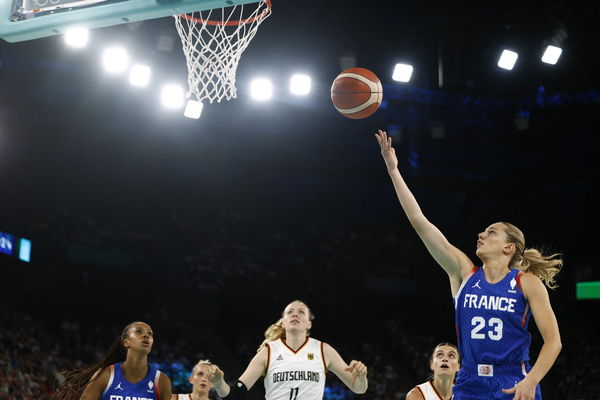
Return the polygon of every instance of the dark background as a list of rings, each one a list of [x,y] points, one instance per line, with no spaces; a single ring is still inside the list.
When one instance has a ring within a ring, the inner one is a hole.
[[[0,230],[33,240],[32,262],[28,264],[0,257],[4,338],[15,332],[43,331],[47,342],[60,343],[65,369],[77,360],[91,362],[129,320],[147,320],[157,332],[156,357],[168,364],[185,355],[185,369],[200,356],[211,356],[232,379],[240,374],[269,323],[274,322],[285,305],[296,297],[308,302],[317,316],[313,335],[334,345],[348,361],[354,356],[371,362],[371,399],[398,396],[426,378],[428,353],[438,341],[454,341],[453,310],[446,276],[426,252],[402,213],[372,134],[378,129],[388,129],[393,138],[402,172],[428,218],[474,260],[476,234],[495,221],[511,221],[524,231],[528,245],[564,253],[565,266],[550,297],[563,335],[563,353],[543,385],[545,398],[596,399],[598,392],[598,302],[575,300],[575,282],[600,280],[595,252],[597,246],[600,103],[598,21],[600,6],[581,2],[514,3],[448,2],[278,2],[243,56],[238,71],[238,100],[206,106],[199,121],[160,108],[160,84],[175,81],[185,85],[186,69],[172,17],[92,31],[87,49],[66,48],[60,36],[15,44],[0,41]],[[330,105],[329,90],[343,56],[355,56],[356,65],[372,69],[384,83],[384,105],[366,120],[346,120]],[[153,81],[147,89],[132,89],[124,76],[110,76],[101,71],[99,60],[103,46],[116,42],[126,45],[132,58],[153,66]],[[253,76],[269,76],[275,84],[275,99],[264,104],[250,100],[247,86]],[[313,92],[302,100],[286,92],[290,74],[301,71],[313,76]],[[413,78],[407,85],[391,81],[395,62],[414,64]],[[499,70],[495,62],[504,47],[520,52],[513,71]],[[564,50],[557,66],[545,65],[539,59],[547,44],[559,44]],[[395,387],[382,394],[374,388],[378,378]],[[541,340],[533,326],[533,360]],[[172,38],[171,50],[158,50],[157,43]],[[432,128],[443,127],[443,138],[432,138]],[[444,79],[441,88],[437,73],[441,61]],[[397,375],[380,373],[390,365]]]

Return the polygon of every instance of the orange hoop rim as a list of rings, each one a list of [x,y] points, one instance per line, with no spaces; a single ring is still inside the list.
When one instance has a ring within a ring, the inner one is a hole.
[[[267,15],[271,10],[271,0],[266,0],[266,7],[259,15],[245,19],[238,20],[234,21],[229,21],[225,22],[213,20],[205,20],[198,18],[193,17],[186,14],[180,14],[179,16],[193,22],[215,26],[236,26],[245,24],[252,23],[256,20],[260,20],[267,16]]]

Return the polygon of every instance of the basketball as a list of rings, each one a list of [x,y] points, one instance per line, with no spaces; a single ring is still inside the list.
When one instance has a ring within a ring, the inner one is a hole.
[[[383,91],[381,83],[378,77],[371,71],[365,68],[356,67],[344,70],[334,79],[331,91],[331,96],[333,104],[338,111],[344,116],[353,119],[360,119],[369,117],[377,110],[381,103],[383,96]]]

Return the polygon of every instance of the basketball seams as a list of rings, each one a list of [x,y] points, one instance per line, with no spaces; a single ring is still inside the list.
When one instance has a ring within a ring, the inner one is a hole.
[[[337,111],[346,117],[354,119],[360,119],[365,118],[373,114],[379,107],[383,98],[383,90],[381,82],[373,72],[367,69],[358,67],[342,71],[335,79],[331,88],[331,96],[333,104]]]
[[[372,93],[368,100],[356,107],[350,108],[338,108],[338,107],[334,105],[337,110],[341,113],[346,114],[356,113],[361,111],[371,106],[372,105],[377,103],[378,97],[378,93]]]
[[[361,75],[356,74],[352,73],[341,73],[336,79],[336,81],[341,78],[347,78],[354,79],[358,81],[367,85],[368,89],[363,92],[368,92],[372,93],[377,92],[382,92],[382,87],[380,81],[375,82]],[[354,92],[339,92],[334,90],[334,93],[362,93],[362,91]],[[335,81],[334,84],[335,86]]]

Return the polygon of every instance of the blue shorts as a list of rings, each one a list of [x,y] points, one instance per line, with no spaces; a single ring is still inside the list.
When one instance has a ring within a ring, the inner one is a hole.
[[[456,383],[453,387],[453,400],[512,400],[515,394],[504,394],[501,389],[508,389],[513,387],[525,377],[527,372],[531,371],[531,366],[527,363],[512,364],[506,365],[490,365],[463,363],[457,375]],[[537,385],[534,400],[542,400],[540,387],[541,386]]]

